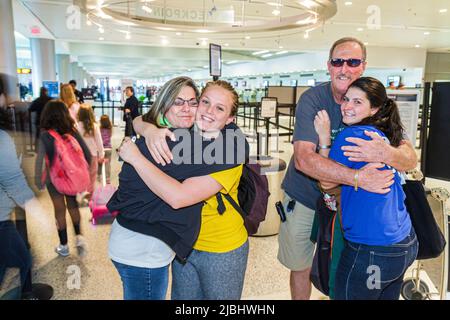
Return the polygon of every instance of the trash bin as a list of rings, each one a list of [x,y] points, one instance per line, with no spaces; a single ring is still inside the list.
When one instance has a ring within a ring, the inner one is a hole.
[[[264,221],[259,224],[258,232],[253,236],[270,236],[278,234],[280,225],[280,218],[275,207],[275,203],[282,200],[284,194],[281,188],[281,184],[284,177],[284,173],[286,168],[286,162],[279,158],[267,156],[257,158],[255,157],[250,157],[250,161],[257,161],[261,166],[261,173],[266,175],[268,179],[269,189],[270,193],[266,216]]]

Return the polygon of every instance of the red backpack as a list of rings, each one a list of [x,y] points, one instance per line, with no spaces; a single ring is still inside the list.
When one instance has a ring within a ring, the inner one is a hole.
[[[76,194],[87,190],[89,186],[90,182],[89,167],[81,147],[77,140],[70,134],[64,134],[62,136],[53,130],[48,130],[48,133],[54,138],[55,154],[51,167],[47,154],[45,157],[46,165],[49,170],[50,179],[57,191],[65,195],[75,196]],[[45,182],[46,173],[44,173],[43,179]]]

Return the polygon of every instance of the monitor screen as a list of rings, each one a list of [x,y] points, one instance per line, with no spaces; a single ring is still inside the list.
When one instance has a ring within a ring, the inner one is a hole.
[[[58,98],[59,94],[59,85],[57,81],[43,81],[43,87],[45,87],[48,91],[48,93],[49,97],[54,98]]]

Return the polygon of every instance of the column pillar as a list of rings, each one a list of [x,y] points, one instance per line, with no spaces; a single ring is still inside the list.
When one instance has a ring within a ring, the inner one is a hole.
[[[70,55],[66,54],[58,54],[56,55],[57,65],[58,81],[61,83],[67,83],[71,80],[70,59]]]
[[[14,28],[12,4],[12,0],[2,0],[0,3],[0,74],[3,80],[8,98],[8,102],[19,100],[18,78],[17,73],[17,66],[16,47],[14,33]]]
[[[43,81],[56,81],[56,69],[55,44],[54,40],[50,39],[32,38],[31,41],[32,65],[33,92],[35,97],[39,96],[39,91]]]

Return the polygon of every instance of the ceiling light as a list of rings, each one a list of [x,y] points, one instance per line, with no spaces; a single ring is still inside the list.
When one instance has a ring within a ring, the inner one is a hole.
[[[280,10],[276,9],[272,11],[272,14],[276,16],[278,16],[280,14]]]
[[[345,6],[351,6],[352,4],[352,2],[351,1],[347,1],[343,4],[345,4]]]
[[[284,51],[280,51],[275,53],[275,55],[279,55],[284,54],[289,52],[285,50]]]
[[[247,40],[251,38],[250,36],[245,36],[245,40],[246,38]]]
[[[207,40],[202,40],[201,45],[206,46],[207,44]]]
[[[99,40],[102,41],[105,39],[103,37],[99,37]]]
[[[233,61],[229,61],[225,63],[229,65],[230,64],[238,63],[240,61],[235,60],[231,60]]]
[[[269,2],[268,1],[267,5],[279,7],[282,7],[283,5],[281,3]]]
[[[169,44],[169,40],[165,38],[162,38],[161,40],[161,44],[164,45],[168,45]]]
[[[302,0],[304,1],[300,1],[300,5],[301,4],[306,7],[309,8],[314,7],[312,6],[316,6],[316,5],[315,1],[309,0]]]
[[[304,35],[304,39],[308,39],[309,37],[309,32],[305,32]]]
[[[103,28],[104,27],[101,27],[98,29],[99,33],[103,34],[105,32]]]
[[[164,31],[173,31],[174,29],[173,28],[163,27],[155,27],[156,29]]]
[[[418,44],[415,45],[416,48],[420,48],[420,45]]]
[[[115,18],[115,22],[116,22],[122,25],[129,26],[139,26],[136,23],[125,21],[120,20],[116,19]]]
[[[252,55],[258,55],[263,54],[269,52],[268,50],[264,50],[260,51],[252,53]]]
[[[195,32],[202,33],[208,33],[212,31],[205,29],[199,29],[194,31],[197,31]]]
[[[125,37],[127,40],[131,39],[131,36],[129,32],[127,32]]]
[[[181,36],[183,34],[179,32],[176,32],[177,37],[178,36]]]
[[[87,20],[86,23],[89,27],[90,26],[92,25],[92,20],[91,22],[88,18]]]
[[[364,42],[365,47],[366,46],[369,45],[369,42]]]
[[[356,29],[358,30],[357,31],[361,32],[361,31],[365,30],[364,29],[360,27]]]
[[[225,43],[224,46],[229,46],[229,44],[227,43]]]
[[[210,66],[206,65],[202,67],[205,69],[210,68],[208,67]]]
[[[283,46],[279,45],[281,46],[278,46],[279,49],[283,49]]]
[[[145,5],[143,5],[142,8],[142,10],[148,13],[152,13],[153,10],[149,7]]]
[[[428,32],[424,32],[424,35],[429,35],[431,33],[427,31]]]
[[[448,11],[445,7],[444,9],[440,9],[439,12],[440,13],[446,13]]]
[[[272,56],[274,54],[271,53],[267,53],[269,54],[265,54],[261,56],[263,58],[267,58]]]

